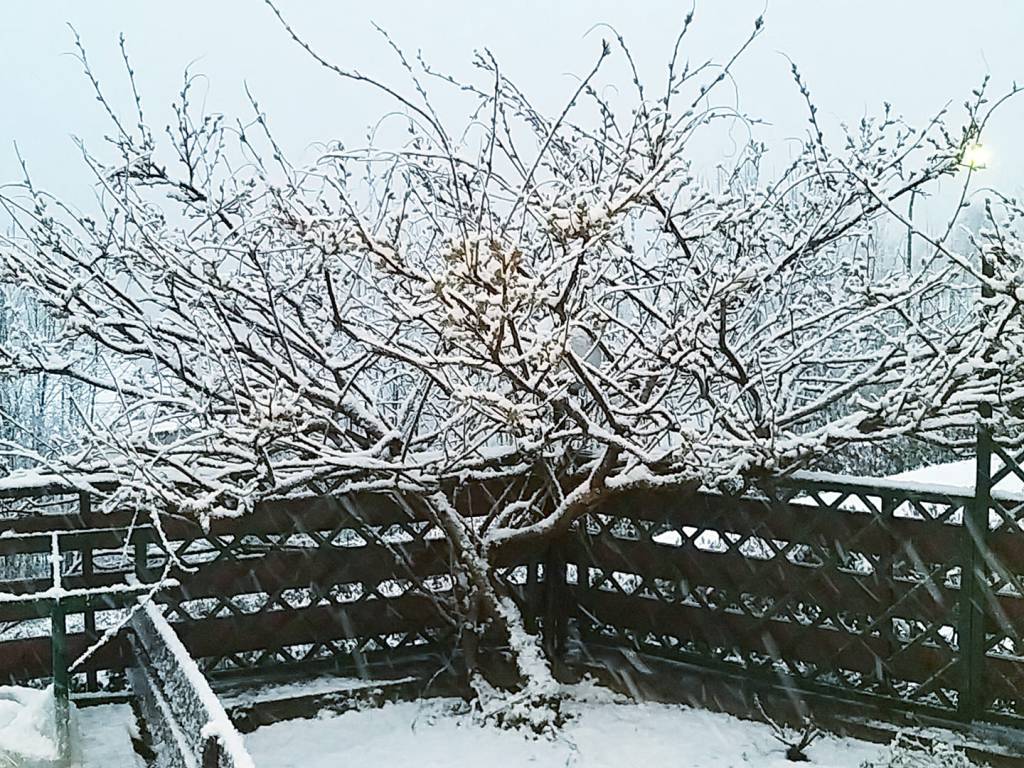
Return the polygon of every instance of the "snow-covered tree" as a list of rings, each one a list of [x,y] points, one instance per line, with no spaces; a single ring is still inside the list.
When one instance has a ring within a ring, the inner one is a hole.
[[[503,627],[522,675],[521,707],[510,714],[545,728],[555,690],[547,660],[494,573],[493,562],[551,541],[602,498],[636,487],[663,486],[739,491],[763,477],[811,465],[839,447],[909,436],[955,445],[976,422],[979,403],[989,403],[1014,435],[1021,392],[1021,238],[1003,219],[1020,214],[1009,200],[990,208],[990,225],[970,252],[949,246],[956,219],[939,234],[917,229],[914,272],[879,270],[878,263],[902,264],[902,250],[880,261],[872,234],[881,221],[906,226],[907,197],[951,176],[969,184],[962,153],[978,139],[992,109],[982,88],[967,103],[961,126],[950,129],[944,112],[919,130],[889,109],[826,135],[800,72],[792,72],[808,109],[808,130],[797,156],[778,172],[765,172],[768,147],[753,140],[712,187],[701,147],[743,116],[717,94],[762,23],[724,64],[684,62],[681,48],[692,23],[688,16],[661,83],[644,85],[622,40],[602,46],[596,62],[556,115],[542,114],[485,51],[475,58],[476,78],[466,83],[405,59],[413,96],[325,60],[285,24],[295,41],[340,78],[383,90],[395,98],[406,139],[388,146],[331,145],[307,168],[287,161],[261,113],[236,127],[194,108],[187,83],[165,139],[149,130],[140,105],[130,119],[108,105],[114,132],[102,153],[82,149],[100,190],[95,212],[81,216],[30,184],[0,199],[18,227],[3,243],[3,278],[21,283],[64,325],[58,338],[0,347],[3,372],[66,377],[106,392],[102,417],[87,425],[65,467],[115,472],[122,484],[110,502],[210,517],[245,514],[258,499],[360,491],[402,493],[424,500],[461,563],[467,613]],[[482,480],[503,480],[511,491],[473,520],[456,513],[452,488]],[[469,122],[455,125],[436,112],[429,94],[444,87],[473,101]],[[614,65],[633,86],[628,105],[611,103],[598,83]],[[983,282],[993,296],[966,312],[951,312],[950,293],[975,292]],[[89,345],[99,348],[101,365],[84,364]]]

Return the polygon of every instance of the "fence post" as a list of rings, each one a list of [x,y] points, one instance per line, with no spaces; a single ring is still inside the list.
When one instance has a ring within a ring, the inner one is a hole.
[[[896,537],[894,521],[897,503],[893,496],[884,495],[880,496],[880,509],[885,528],[886,546],[878,567],[882,580],[885,599],[881,609],[890,612],[896,603],[895,584],[897,578],[896,564],[900,549],[900,544]],[[881,637],[886,643],[886,657],[878,666],[878,681],[888,693],[894,692],[891,676],[886,666],[898,654],[899,644],[894,633],[894,620],[890,615],[885,621],[880,630]]]
[[[69,673],[67,658],[67,632],[65,608],[61,601],[63,586],[61,544],[59,531],[50,531],[50,582],[53,595],[50,606],[50,628],[51,672],[53,683],[54,711],[54,733],[60,760],[63,765],[68,755],[69,743],[70,692]]]
[[[218,768],[220,761],[220,755],[221,751],[220,742],[216,735],[211,735],[206,737],[203,743],[201,759],[201,768]]]
[[[86,586],[92,586],[91,578],[94,574],[94,566],[93,549],[91,545],[86,545],[82,551],[82,575]],[[96,614],[91,605],[87,605],[84,615],[84,629],[86,637],[86,642],[90,644],[96,641],[97,637],[96,624]],[[82,491],[79,495],[79,517],[86,522],[91,513],[91,497],[88,492]],[[87,690],[94,692],[98,690],[98,678],[95,670],[86,671]]]
[[[560,659],[565,649],[568,630],[569,599],[564,541],[560,538],[550,544],[544,563],[544,597],[543,632],[544,650],[553,665]]]
[[[62,759],[67,756],[69,747],[69,724],[70,710],[69,699],[70,691],[67,655],[66,620],[64,608],[59,598],[52,601],[51,609],[51,656],[54,703],[55,735],[59,754]]]
[[[976,718],[983,706],[982,697],[985,655],[985,615],[984,604],[987,582],[983,571],[987,552],[988,521],[991,502],[991,469],[992,437],[988,427],[993,414],[991,404],[986,402],[979,405],[979,420],[976,429],[976,472],[974,497],[969,509],[965,509],[962,536],[962,555],[958,636],[963,672],[958,710],[961,717],[969,721]],[[983,304],[995,295],[987,280],[995,275],[995,266],[983,251],[981,255],[981,296]],[[985,360],[990,360],[991,348],[982,353]],[[984,316],[990,315],[990,309],[983,307]]]
[[[141,582],[148,582],[152,580],[151,574],[148,565],[148,545],[149,541],[148,536],[143,530],[136,529],[132,532],[133,540],[133,553],[135,576]]]
[[[991,502],[991,458],[992,448],[991,435],[985,422],[992,414],[991,406],[985,402],[979,409],[982,422],[977,429],[975,494],[972,503],[964,511],[964,524],[961,531],[961,573],[958,638],[963,673],[958,708],[961,718],[968,721],[976,719],[982,707],[982,695],[985,666],[985,590],[987,583],[984,573],[989,511]]]
[[[540,561],[532,558],[527,565],[527,577],[525,587],[525,598],[524,602],[525,610],[524,620],[528,631],[532,633],[538,633],[538,619],[543,613],[543,595],[539,578]]]

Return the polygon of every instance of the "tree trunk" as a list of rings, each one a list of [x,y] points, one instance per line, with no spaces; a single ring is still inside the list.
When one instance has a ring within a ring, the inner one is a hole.
[[[510,692],[500,690],[487,681],[474,659],[468,659],[470,681],[483,717],[507,727],[527,727],[539,734],[550,734],[560,726],[560,688],[538,637],[527,630],[523,615],[503,585],[494,578],[494,571],[474,533],[466,521],[452,506],[443,494],[436,494],[430,498],[430,507],[453,549],[468,581],[468,606],[478,605],[480,615],[476,623],[477,632],[483,629],[483,619],[492,622],[507,639],[519,680],[518,690]],[[472,642],[470,647],[475,655],[476,647]]]

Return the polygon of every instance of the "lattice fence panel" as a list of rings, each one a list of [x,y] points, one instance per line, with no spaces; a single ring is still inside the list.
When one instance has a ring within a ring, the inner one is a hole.
[[[989,505],[987,539],[984,543],[983,599],[985,620],[983,647],[984,661],[982,667],[981,706],[990,714],[1024,718],[1024,498],[1020,494],[1003,492],[1006,481],[1024,483],[1024,454],[1013,454],[994,445],[997,460],[990,466],[990,487],[994,489]]]
[[[218,673],[318,662],[350,668],[408,653],[449,651],[454,630],[452,610],[453,588],[447,546],[439,530],[408,506],[379,497],[318,498],[305,503],[278,504],[257,512],[233,530],[230,522],[216,523],[209,533],[194,527],[169,528],[165,541],[151,544],[146,563],[151,576],[167,570],[182,582],[181,588],[161,598],[168,605],[167,616],[207,672]]]
[[[705,494],[685,496],[659,491],[631,494],[602,506],[582,522],[570,547],[570,561],[578,565],[579,624],[584,641],[631,646],[638,650],[805,687],[843,691],[947,710],[957,708],[960,670],[958,635],[959,534],[967,499],[904,493],[895,488],[863,489],[813,484],[781,489],[761,498],[735,498]]]

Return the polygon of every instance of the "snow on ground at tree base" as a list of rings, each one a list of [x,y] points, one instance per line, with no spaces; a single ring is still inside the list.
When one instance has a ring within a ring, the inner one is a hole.
[[[535,739],[518,732],[480,725],[459,709],[465,704],[455,699],[435,699],[387,704],[382,707],[349,711],[341,714],[323,713],[318,718],[285,721],[261,727],[246,736],[246,744],[257,765],[279,768],[332,768],[352,764],[398,768],[495,768],[526,766],[533,768],[746,768],[791,768],[795,764],[786,760],[782,745],[774,739],[769,726],[687,707],[617,700],[601,693],[565,703],[574,716],[555,740]],[[825,735],[808,748],[812,768],[856,768],[882,754],[884,746]]]

